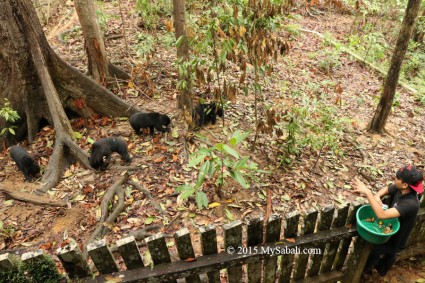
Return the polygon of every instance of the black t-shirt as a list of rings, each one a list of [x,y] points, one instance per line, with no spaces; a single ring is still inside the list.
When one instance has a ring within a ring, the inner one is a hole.
[[[394,184],[389,186],[388,190],[391,200],[390,208],[395,207],[400,214],[399,220],[400,224],[400,228],[398,232],[389,239],[385,244],[386,245],[396,249],[397,251],[404,248],[409,235],[416,222],[416,217],[418,213],[420,205],[417,193],[415,191],[411,191],[410,193],[402,195]]]

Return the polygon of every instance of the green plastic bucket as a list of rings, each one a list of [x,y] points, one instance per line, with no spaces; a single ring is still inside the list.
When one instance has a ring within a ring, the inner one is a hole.
[[[375,214],[370,205],[364,205],[358,209],[356,214],[357,224],[357,230],[360,236],[367,241],[374,244],[380,244],[384,243],[393,235],[399,231],[400,225],[398,218],[385,219],[383,220],[377,218]],[[392,225],[391,229],[393,230],[392,232],[387,234],[383,233],[384,228],[390,224]],[[374,217],[374,222],[365,222],[365,218],[366,219]],[[378,222],[382,220],[382,226],[380,229]]]

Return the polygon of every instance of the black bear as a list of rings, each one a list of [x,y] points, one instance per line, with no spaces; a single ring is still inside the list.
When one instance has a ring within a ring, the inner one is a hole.
[[[34,177],[40,173],[40,168],[39,166],[23,147],[19,146],[12,146],[10,152],[11,158],[14,160],[18,167],[23,173],[27,181],[31,181],[33,177]]]
[[[219,117],[223,117],[223,108],[214,102],[211,103],[201,103],[195,106],[192,113],[192,117],[194,120],[196,127],[200,127],[210,122],[215,125],[217,114]]]
[[[127,165],[131,164],[131,158],[128,152],[127,143],[123,140],[119,138],[102,138],[92,144],[91,153],[89,159],[90,165],[95,169],[99,169],[103,171],[107,168],[110,162],[111,156],[113,152],[119,153],[121,157],[125,161]]]
[[[154,129],[161,132],[168,132],[171,130],[166,127],[170,124],[171,120],[167,115],[154,112],[141,112],[133,114],[130,118],[130,124],[135,131],[137,135],[141,135],[141,129],[146,128],[150,128],[150,134],[154,136]]]

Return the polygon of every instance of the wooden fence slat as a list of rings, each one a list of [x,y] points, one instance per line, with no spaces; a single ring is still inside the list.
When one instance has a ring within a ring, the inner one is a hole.
[[[144,266],[142,258],[134,236],[130,236],[117,240],[116,245],[119,252],[128,270],[129,269],[133,269],[140,268]]]
[[[166,243],[163,233],[158,233],[145,239],[148,248],[154,265],[171,262],[171,258]]]
[[[140,269],[118,272],[113,274],[113,276],[120,279],[122,283],[130,282],[134,283],[149,282],[155,282],[155,280],[162,282],[171,279],[185,277],[194,274],[200,274],[243,265],[254,261],[258,258],[266,257],[266,255],[259,253],[228,254],[226,251],[222,253],[199,257],[189,265],[183,261],[178,261],[152,267],[154,268],[146,267]],[[346,227],[342,227],[329,231],[324,231],[297,237],[296,243],[289,242],[285,243],[286,248],[294,250],[297,247],[309,247],[318,242],[328,242],[337,239],[349,238],[354,237],[357,233],[354,228],[350,229]],[[258,246],[258,250],[274,250],[282,247],[282,243],[269,243]],[[93,282],[104,283],[110,275],[102,275],[93,279],[88,278],[86,282]]]
[[[287,254],[282,256],[281,261],[281,271],[279,277],[279,283],[290,283],[294,259],[295,254]],[[298,233],[298,226],[300,215],[297,211],[292,211],[286,218],[286,224],[284,228],[284,237],[285,239],[297,237]]]
[[[255,246],[263,243],[263,233],[264,221],[262,216],[258,218],[252,219],[248,222],[247,229],[247,247]],[[249,283],[257,283],[261,282],[262,274],[262,261],[260,257],[256,262],[247,264],[247,278]]]
[[[87,251],[96,267],[101,274],[108,274],[119,270],[117,264],[114,259],[111,252],[107,246],[105,239],[95,241],[87,245]]]
[[[0,272],[6,272],[11,271],[17,269],[19,261],[20,261],[18,257],[14,255],[9,253],[5,253],[0,255]]]
[[[347,257],[349,249],[349,247],[352,241],[351,237],[350,239],[343,239],[340,244],[334,264],[333,270],[341,270]],[[346,225],[353,226],[356,222],[356,213],[359,208],[360,208],[361,204],[358,204],[350,207],[352,208],[349,212],[347,219]]]
[[[344,283],[356,283],[360,282],[361,274],[362,274],[367,260],[371,250],[373,246],[373,244],[366,242],[362,237],[358,236],[355,243],[353,252],[348,259],[347,269],[344,274],[344,279],[341,281]]]
[[[225,247],[225,252],[228,253],[235,252],[233,253],[238,253],[239,247],[242,247],[242,223],[239,219],[223,226],[224,233]],[[228,283],[240,283],[242,280],[242,266],[232,267],[227,269],[228,277]]]
[[[272,215],[269,219],[266,228],[266,243],[272,242],[276,242],[280,240],[281,224],[282,220],[279,215]],[[269,257],[264,260],[264,278],[263,282],[267,283],[276,282],[277,262],[277,257]]]
[[[193,248],[189,231],[187,228],[182,228],[184,229],[181,229],[175,233],[174,237],[180,260],[186,260],[190,258],[194,259],[195,257],[194,249]],[[199,275],[194,275],[186,277],[186,282],[190,283],[192,282],[196,283],[201,282]],[[189,261],[188,264],[190,264]]]
[[[90,275],[91,272],[89,266],[77,244],[77,243],[73,242],[61,248],[57,249],[56,253],[63,266],[69,277],[73,279],[76,278],[82,278]]]
[[[205,227],[200,227],[201,239],[202,254],[205,256],[209,255],[216,254],[218,253],[217,242],[217,236],[216,229],[214,225],[209,225]],[[213,271],[207,272],[208,280],[208,282],[220,282],[220,272],[218,269],[217,271]]]
[[[307,271],[307,276],[312,277],[319,273],[323,257],[327,243],[321,243],[316,246],[316,251],[320,252],[310,255],[310,259],[311,263],[310,267]],[[332,224],[334,212],[335,210],[333,205],[329,205],[324,207],[320,214],[320,218],[319,222],[317,226],[317,231],[322,231],[329,230]]]
[[[323,273],[331,271],[334,262],[336,257],[338,248],[340,244],[339,240],[329,243],[328,247],[324,256],[323,261],[321,268],[320,273]],[[347,219],[348,213],[350,207],[351,206],[347,205],[337,210],[337,215],[335,219],[334,220],[332,227],[334,228],[343,227],[345,224]]]
[[[299,254],[296,258],[295,263],[295,267],[294,272],[293,279],[296,280],[304,278],[306,272],[309,255],[307,254]],[[317,219],[318,213],[315,209],[310,209],[305,216],[304,221],[304,228],[303,235],[310,234],[314,232],[315,227]]]

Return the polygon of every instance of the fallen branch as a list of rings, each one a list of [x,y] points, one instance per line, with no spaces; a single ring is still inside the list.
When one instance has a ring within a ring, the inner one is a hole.
[[[148,190],[143,188],[141,185],[133,181],[128,181],[127,183],[134,187],[141,192],[149,199],[156,210],[158,210],[159,213],[165,216],[168,214],[162,209],[162,208],[156,200],[154,200],[152,196]]]
[[[335,46],[340,44],[341,48],[341,52],[342,51],[352,56],[359,61],[367,65],[371,68],[376,71],[384,77],[388,76],[387,75],[387,72],[364,58],[361,57],[357,54],[353,52],[349,49],[341,45],[338,41],[333,39],[329,39],[330,43]],[[398,84],[413,94],[417,93],[417,90],[412,87],[402,80],[398,79]],[[320,33],[319,32],[305,29],[300,29],[300,31],[308,33],[311,33],[316,35],[323,39],[324,39],[324,36]]]
[[[142,240],[152,235],[149,231],[162,228],[164,226],[157,224],[159,225],[154,225],[148,226],[142,229],[140,229],[130,232],[128,236],[135,236],[133,237],[137,240]]]
[[[4,194],[8,197],[21,201],[32,203],[37,205],[48,206],[61,207],[65,207],[67,206],[66,202],[56,201],[44,196],[37,196],[33,194],[21,192],[16,191],[16,189],[9,189],[4,187],[0,187],[0,192]]]
[[[117,191],[124,182],[128,179],[129,176],[126,172],[123,176],[110,187],[109,187],[107,191],[104,195],[101,205],[101,215],[100,222],[104,222],[106,218],[108,215],[108,209],[109,203],[113,198]]]
[[[91,235],[87,243],[92,243],[95,239],[103,237],[105,233],[109,231],[112,225],[115,221],[121,211],[125,208],[124,195],[124,191],[121,186],[128,178],[128,174],[126,173],[109,188],[102,201],[101,206],[101,217],[100,222],[93,233]],[[108,203],[111,201],[116,193],[118,197],[118,203],[114,210],[105,221],[104,219],[108,216]],[[87,244],[84,247],[83,255],[86,259],[88,257]]]

